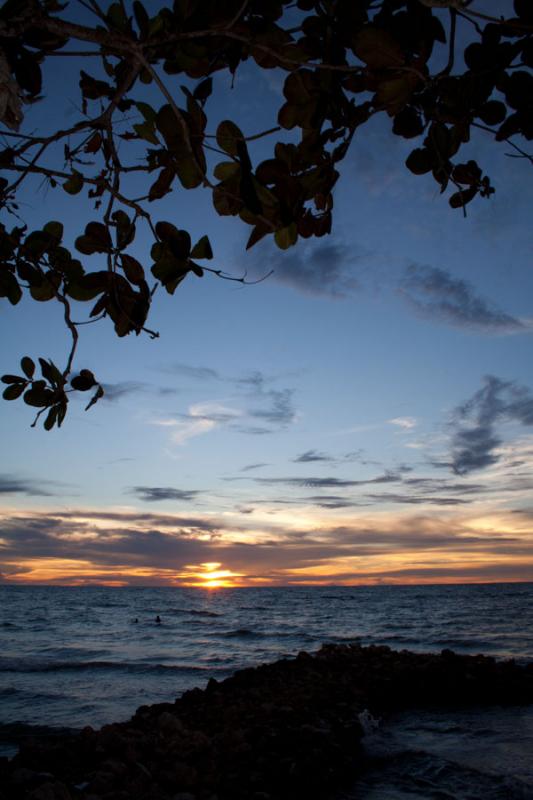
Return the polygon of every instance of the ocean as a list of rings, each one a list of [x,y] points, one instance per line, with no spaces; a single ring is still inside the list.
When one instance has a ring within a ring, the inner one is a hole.
[[[9,733],[13,725],[82,728],[128,719],[140,705],[172,701],[186,689],[205,686],[210,676],[220,680],[240,668],[296,655],[301,650],[313,652],[326,642],[376,644],[421,652],[451,649],[459,653],[482,654],[533,662],[533,584],[489,584],[481,585],[252,588],[206,590],[175,588],[31,587],[0,585],[0,745],[8,756],[16,752]],[[367,797],[373,800],[443,797],[532,799],[533,791],[533,709],[485,709],[474,712],[406,712],[371,725],[366,738],[370,768],[351,797]],[[469,794],[457,790],[463,779]]]

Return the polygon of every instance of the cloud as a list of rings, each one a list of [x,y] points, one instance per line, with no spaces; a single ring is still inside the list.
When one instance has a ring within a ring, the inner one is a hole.
[[[387,473],[374,478],[363,480],[348,480],[335,477],[280,477],[252,478],[257,483],[272,485],[280,484],[297,488],[312,488],[316,489],[325,488],[348,488],[362,486],[370,484],[396,482],[402,480],[398,475],[391,473]]]
[[[248,406],[244,413],[253,419],[262,420],[277,427],[285,427],[294,421],[296,415],[292,401],[294,390],[288,388],[282,389],[267,388],[270,381],[262,372],[257,370],[233,380],[238,387],[243,387],[253,403],[260,403],[263,407],[255,408]],[[253,430],[245,426],[240,429],[245,432],[262,433],[269,431],[261,427],[251,426]]]
[[[442,493],[442,492],[464,494],[471,494],[482,493],[488,490],[484,484],[478,483],[478,484],[463,482],[455,483],[442,479],[418,477],[412,478],[404,479],[404,484],[408,487],[415,487],[417,491],[425,494]]]
[[[125,396],[142,391],[147,390],[147,385],[141,382],[127,381],[114,383],[106,383],[102,384],[104,391],[104,395],[102,399],[111,402],[115,402]]]
[[[362,253],[353,247],[340,243],[327,243],[313,244],[304,242],[301,248],[296,248],[283,252],[270,243],[266,243],[258,249],[260,269],[263,274],[273,270],[270,280],[274,280],[304,293],[314,295],[325,295],[335,298],[346,298],[359,288],[359,283],[353,274],[353,266],[362,259]]]
[[[405,477],[405,473],[410,473],[411,469],[401,465],[394,470],[390,470],[371,478],[355,480],[335,477],[257,477],[248,479],[264,486],[284,487],[286,489],[338,490],[339,494],[319,494],[305,497],[289,495],[281,498],[277,492],[275,498],[263,502],[305,506],[311,504],[326,508],[368,507],[377,504],[386,504],[459,506],[474,502],[480,496],[495,491],[495,487],[461,480],[451,481],[443,478],[429,477]],[[396,484],[395,492],[369,492],[369,487],[376,487],[386,484]],[[512,485],[516,491],[525,491],[527,487],[519,483],[515,475]],[[223,478],[229,481],[247,480],[243,477]],[[497,488],[503,492],[512,491],[503,486]],[[260,505],[262,500],[254,500],[255,504]],[[346,490],[347,494],[340,494]]]
[[[180,362],[176,362],[166,367],[164,371],[179,375],[188,378],[200,381],[208,381],[213,380],[217,381],[222,379],[218,371],[209,367],[188,365]]]
[[[197,419],[192,418],[187,422],[178,420],[171,418],[166,418],[153,420],[151,424],[162,427],[167,427],[173,429],[171,435],[171,440],[174,444],[181,445],[188,440],[197,436],[208,432],[217,426],[215,422],[201,417]]]
[[[498,450],[503,441],[496,432],[496,424],[500,422],[515,422],[523,426],[533,426],[533,395],[529,389],[512,382],[503,381],[496,377],[490,375],[484,378],[484,385],[464,404],[455,410],[451,424],[452,429],[451,466],[455,473],[461,475],[496,464],[501,459]]]
[[[62,484],[47,480],[41,480],[37,481],[32,479],[21,478],[5,475],[0,475],[0,494],[23,494],[29,496],[52,496],[57,493],[49,487],[58,486]]]
[[[321,508],[329,509],[336,510],[334,509],[353,508],[358,507],[364,504],[347,499],[337,495],[315,495],[307,498],[304,502],[313,504]]]
[[[219,527],[218,523],[209,518],[197,517],[186,517],[167,514],[133,511],[96,511],[84,509],[75,509],[67,511],[53,511],[53,519],[74,521],[78,520],[89,521],[93,520],[99,523],[117,522],[126,526],[132,526],[143,529],[150,529],[154,527],[178,529],[191,529],[202,532],[215,532]]]
[[[187,501],[194,500],[201,492],[198,490],[182,490],[169,487],[158,487],[136,486],[128,490],[137,496],[142,500],[148,502],[158,502],[170,500]]]
[[[31,580],[57,583],[102,581],[112,579],[127,583],[179,585],[186,577],[188,565],[216,562],[237,574],[281,584],[304,582],[355,582],[365,580],[423,580],[431,575],[441,579],[489,574],[494,578],[526,579],[533,565],[533,545],[531,521],[526,515],[505,515],[484,521],[452,509],[441,515],[369,515],[342,525],[329,526],[321,523],[311,527],[259,527],[257,521],[243,518],[241,525],[212,519],[197,520],[167,515],[82,510],[50,511],[5,515],[0,520],[0,538],[2,542],[0,572],[5,580]],[[328,495],[326,502],[344,502],[335,495]],[[513,518],[520,527],[513,527]]]
[[[250,417],[264,421],[278,427],[286,427],[295,420],[296,414],[292,400],[293,390],[289,389],[278,390],[270,389],[272,390],[262,391],[261,396],[267,405],[263,408],[248,409],[247,413]]]
[[[206,402],[191,405],[187,414],[180,414],[175,417],[152,420],[152,424],[172,429],[171,440],[174,444],[181,445],[190,439],[208,432],[240,417],[242,413],[240,410],[224,406],[218,403]]]
[[[464,280],[455,278],[447,271],[442,269],[416,265],[411,265],[406,271],[400,286],[400,292],[413,308],[422,315],[434,319],[440,319],[453,325],[490,333],[520,333],[532,329],[531,321],[523,321],[508,314],[493,306],[477,295],[471,284]]]
[[[387,422],[392,425],[396,426],[405,431],[409,431],[416,427],[417,423],[416,419],[412,417],[398,417],[387,420]]]
[[[380,503],[388,503],[414,505],[419,504],[441,505],[445,506],[450,505],[463,505],[473,501],[466,499],[451,497],[435,497],[424,495],[420,496],[397,493],[381,493],[377,494],[370,494],[365,497],[371,500]]]
[[[242,411],[238,409],[226,406],[220,403],[214,402],[205,402],[191,405],[187,415],[180,415],[182,419],[191,421],[202,420],[217,424],[224,424],[232,421],[242,416]]]
[[[245,472],[254,470],[267,466],[269,466],[269,464],[265,462],[261,462],[259,463],[255,463],[247,465],[241,468],[240,472]]]
[[[270,428],[258,426],[248,425],[241,425],[239,426],[234,426],[234,429],[240,433],[251,435],[265,435],[273,433],[273,430]]]
[[[233,391],[230,400],[231,406],[227,406],[227,401],[208,401],[195,403],[189,406],[187,413],[174,414],[173,416],[152,420],[151,424],[172,429],[171,440],[174,444],[182,445],[190,439],[218,428],[224,426],[241,433],[256,435],[269,434],[285,428],[296,420],[297,414],[293,402],[294,389],[288,388],[271,388],[271,383],[276,378],[268,378],[258,370],[236,377],[228,377],[206,367],[190,367],[179,363],[176,368],[185,374],[203,380],[215,380],[232,385]]]
[[[313,449],[306,451],[298,456],[292,461],[295,463],[306,463],[322,461],[333,461],[334,459],[326,454],[320,452]]]

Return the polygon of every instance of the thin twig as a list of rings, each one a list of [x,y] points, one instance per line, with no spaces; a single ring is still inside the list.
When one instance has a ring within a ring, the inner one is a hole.
[[[501,17],[499,18],[488,15],[481,12],[475,11],[469,8],[463,8],[459,13],[463,16],[477,18],[499,25],[529,32],[533,31],[533,26],[526,23],[518,22],[515,20],[508,20]]]
[[[83,321],[73,321],[73,324],[77,327],[92,324],[96,322],[100,321],[106,317],[107,316],[107,312],[103,312],[102,314],[95,317],[91,319]]]
[[[453,68],[454,62],[456,27],[457,12],[455,8],[450,8],[450,23],[449,46],[448,60],[445,68],[435,77],[440,78],[449,75]]]
[[[77,0],[78,3],[84,7],[90,12],[94,14],[102,21],[106,22],[106,16],[102,10],[94,0],[89,0],[86,3],[85,0]]]
[[[205,172],[199,163],[191,141],[190,132],[184,117],[171,94],[159,76],[155,69],[144,56],[141,51],[138,55],[140,62],[149,73],[169,104],[180,127],[182,132],[184,142],[199,175],[204,183],[207,180]]]
[[[509,144],[514,149],[520,154],[520,157],[525,158],[533,164],[533,155],[528,153],[523,150],[517,145],[510,139],[510,138],[506,137],[502,140]],[[489,127],[475,122],[470,123],[472,126],[490,133],[494,136],[497,136],[497,131]]]
[[[64,317],[65,323],[71,334],[72,340],[72,344],[65,369],[62,374],[65,382],[71,371],[74,357],[78,345],[79,335],[75,324],[72,320],[70,314],[71,313],[70,304],[64,294],[56,290],[55,294],[57,299],[64,307]]]
[[[98,187],[103,187],[105,191],[110,192],[120,202],[136,211],[139,216],[148,219],[150,214],[134,201],[124,196],[121,192],[114,189],[113,185],[103,178],[91,178],[81,175],[83,182]],[[43,175],[50,178],[59,178],[67,180],[72,177],[72,174],[62,171],[38,166],[28,167],[23,167],[19,165],[9,165],[3,169],[18,172],[25,172]]]
[[[468,22],[472,25],[480,37],[483,33],[483,30],[479,24],[473,19],[462,12],[463,11],[456,10],[458,15],[465,19]]]
[[[245,272],[241,278],[232,276],[222,270],[218,270],[202,266],[203,270],[211,273],[222,279],[235,282],[238,282],[245,285],[253,285],[261,283],[274,273],[274,270],[271,270],[266,274],[260,278],[255,280],[246,280],[247,272]]]
[[[244,0],[243,4],[230,22],[224,28],[224,30],[230,30],[239,20],[244,13],[249,2],[249,0]]]
[[[97,56],[102,57],[102,51],[92,50],[94,51],[46,51],[46,57],[52,56],[53,57],[86,57]]]

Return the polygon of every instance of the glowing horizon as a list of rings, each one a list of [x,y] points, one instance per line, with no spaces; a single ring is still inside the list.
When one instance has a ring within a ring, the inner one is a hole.
[[[291,528],[284,512],[267,514],[268,526],[250,515],[199,515],[193,520],[176,515],[129,510],[45,510],[4,513],[0,526],[10,531],[0,539],[3,567],[3,583],[21,585],[57,585],[160,586],[213,589],[260,586],[403,585],[528,582],[533,579],[533,554],[531,550],[533,515],[517,515],[504,509],[471,513],[454,511],[439,515],[386,512],[343,515],[322,514],[311,526],[309,515],[293,515]],[[28,538],[24,549],[20,536]],[[41,549],[42,555],[31,554]]]

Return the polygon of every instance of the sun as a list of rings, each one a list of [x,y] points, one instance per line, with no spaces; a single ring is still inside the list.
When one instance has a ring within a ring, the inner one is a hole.
[[[234,572],[228,569],[219,569],[223,565],[219,562],[204,562],[198,565],[191,565],[187,568],[191,569],[190,577],[194,580],[188,581],[188,585],[200,588],[209,589],[231,588],[240,585],[238,579],[244,577],[242,574]]]

